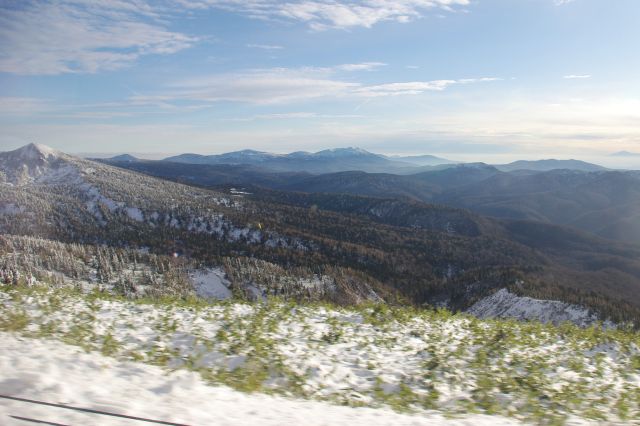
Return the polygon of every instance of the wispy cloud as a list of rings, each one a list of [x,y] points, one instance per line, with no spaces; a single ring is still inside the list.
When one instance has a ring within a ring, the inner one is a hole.
[[[60,0],[56,1],[29,1],[16,7],[0,6],[0,71],[19,74],[35,74],[90,73],[121,68],[131,64],[141,56],[153,54],[171,54],[191,46],[198,39],[184,34],[167,30],[152,7],[142,1],[109,1]]]
[[[270,104],[287,103],[317,98],[341,96],[359,85],[355,83],[326,78],[326,70],[294,70],[277,68],[275,69],[246,71],[231,74],[215,75],[197,78],[175,83],[171,89],[164,93],[157,95],[134,96],[130,99],[135,102],[165,102],[179,100],[187,100],[201,102],[215,102],[226,101],[259,104]]]
[[[453,85],[462,85],[500,80],[492,77],[451,80],[418,81],[408,82],[393,82],[373,85],[339,79],[339,71],[345,69],[345,64],[336,67],[291,69],[285,68],[278,68],[262,70],[252,70],[231,74],[215,75],[191,79],[175,83],[164,93],[152,95],[138,95],[131,98],[131,102],[138,104],[169,103],[175,101],[187,101],[208,103],[224,101],[258,104],[278,104],[298,102],[321,98],[365,98],[389,96],[417,95],[429,91],[442,91]],[[352,65],[346,66],[349,70],[370,68]]]
[[[67,73],[92,73],[118,69],[131,65],[143,55],[171,54],[187,48],[199,41],[197,37],[168,29],[173,20],[191,10],[206,9],[219,9],[256,19],[300,22],[315,30],[334,28],[344,29],[373,26],[383,21],[408,22],[419,18],[431,10],[447,10],[453,12],[470,4],[470,0],[292,0],[284,2],[273,0],[161,0],[151,2],[146,0],[42,0],[24,0],[26,1],[0,5],[0,72],[30,75],[51,75]],[[283,46],[251,42],[246,47],[269,50],[280,50]],[[352,70],[369,70],[384,64],[352,64]]]
[[[348,114],[344,115],[338,114],[321,114],[313,112],[286,112],[288,113],[283,113],[263,114],[254,116],[254,118],[259,119],[296,119],[319,118],[328,118],[332,119],[341,118],[360,118],[360,115]]]
[[[430,91],[442,91],[453,85],[460,84],[468,84],[482,82],[498,81],[500,78],[486,78],[461,79],[457,80],[441,80],[425,81],[401,82],[359,87],[354,93],[368,97],[394,96],[411,95],[416,95]]]
[[[386,63],[378,62],[364,62],[362,63],[344,64],[334,67],[339,70],[348,71],[370,71],[387,65]]]
[[[13,115],[32,114],[45,111],[50,110],[52,106],[50,100],[46,99],[29,97],[0,97],[0,113],[8,115]]]
[[[592,76],[588,74],[585,74],[581,75],[566,75],[562,77],[565,79],[588,79],[592,77]]]
[[[266,50],[278,50],[283,49],[283,46],[278,45],[260,44],[247,44],[246,47],[250,48],[254,48]]]
[[[267,120],[277,120],[300,119],[344,119],[363,118],[363,115],[351,114],[323,114],[312,112],[287,112],[283,113],[261,114],[248,117],[226,119],[226,121],[244,121]]]
[[[345,29],[360,27],[369,28],[381,22],[388,21],[403,23],[420,18],[428,11],[436,9],[452,12],[457,8],[467,6],[471,3],[470,0],[345,0],[340,1],[332,0],[291,0],[283,2],[275,0],[178,0],[183,7],[195,9],[217,8],[246,15],[251,18],[275,20],[286,20],[300,22],[315,30],[325,30],[330,28]]]
[[[384,84],[360,87],[356,91],[359,95],[370,97],[409,95],[414,95],[422,93],[426,91],[441,91],[454,84],[456,84],[456,80],[436,80],[434,81],[426,81],[404,82],[388,83]]]

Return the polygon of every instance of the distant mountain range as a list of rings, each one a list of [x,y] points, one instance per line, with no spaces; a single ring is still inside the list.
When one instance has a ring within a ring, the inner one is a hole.
[[[417,164],[391,159],[382,155],[374,154],[358,148],[337,148],[312,153],[300,151],[287,154],[275,154],[251,150],[246,150],[217,155],[183,154],[167,158],[163,161],[182,163],[215,165],[220,164],[243,165],[258,166],[262,168],[280,172],[305,171],[311,173],[319,173],[336,172],[350,170],[363,170],[375,172],[401,172],[417,166]]]
[[[350,171],[360,171],[376,173],[413,174],[423,171],[430,171],[449,167],[462,163],[431,155],[401,156],[388,156],[372,153],[360,148],[339,148],[325,150],[313,153],[302,151],[294,152],[287,154],[277,154],[252,150],[245,150],[216,155],[182,154],[166,158],[162,161],[185,164],[214,165],[242,165],[256,167],[265,171],[278,172],[304,172],[314,174],[321,174]],[[495,165],[498,170],[507,172],[520,170],[539,171],[546,171],[564,169],[570,170],[591,171],[607,170],[605,167],[577,160],[565,160],[547,159],[549,160],[527,161],[522,160],[507,164]],[[133,162],[138,160],[135,157],[125,154],[107,159],[114,162],[123,161]]]

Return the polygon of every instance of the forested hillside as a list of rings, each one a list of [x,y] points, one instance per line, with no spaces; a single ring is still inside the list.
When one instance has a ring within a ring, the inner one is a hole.
[[[637,247],[617,246],[565,230],[565,243],[571,250],[552,250],[544,244],[545,235],[552,239],[559,230],[541,225],[533,230],[478,217],[465,211],[416,203],[408,208],[397,201],[354,197],[306,199],[301,195],[254,196],[226,194],[174,183],[31,146],[22,149],[34,151],[38,167],[24,168],[20,178],[0,185],[0,229],[6,234],[35,236],[64,242],[147,250],[154,255],[184,257],[204,267],[220,267],[227,258],[256,259],[251,268],[240,268],[247,289],[265,267],[258,260],[273,265],[274,271],[293,271],[301,279],[313,277],[324,288],[335,282],[341,290],[336,292],[320,291],[303,297],[329,298],[340,303],[354,303],[379,297],[390,303],[436,304],[456,309],[465,309],[481,298],[501,288],[508,288],[519,294],[567,301],[592,307],[603,316],[620,321],[638,319],[640,271],[637,264]],[[14,169],[7,168],[7,176],[18,176]]]
[[[447,205],[471,210],[479,214],[507,219],[530,220],[571,227],[605,238],[637,244],[640,240],[640,174],[636,171],[607,170],[596,166],[570,169],[571,162],[515,162],[512,167],[492,166],[480,163],[437,166],[419,173],[406,174],[372,173],[361,171],[349,171],[312,175],[304,172],[278,173],[254,166],[222,164],[218,165],[189,165],[160,161],[108,161],[114,165],[168,179],[205,187],[241,186],[300,192],[344,194],[406,199]],[[522,169],[518,167],[530,167],[535,170]]]

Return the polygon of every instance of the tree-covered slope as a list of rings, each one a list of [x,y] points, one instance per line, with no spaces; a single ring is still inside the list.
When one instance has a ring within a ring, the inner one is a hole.
[[[363,296],[370,288],[390,303],[397,300],[418,304],[444,303],[455,309],[464,309],[482,297],[500,288],[510,288],[525,295],[532,294],[542,298],[561,296],[564,301],[588,305],[603,315],[619,321],[638,318],[640,276],[637,265],[637,248],[621,246],[569,232],[565,233],[570,250],[557,253],[541,244],[546,235],[554,235],[556,229],[542,227],[531,234],[526,226],[505,224],[476,216],[460,210],[365,197],[319,198],[314,201],[300,195],[265,197],[226,194],[158,179],[96,162],[83,160],[58,153],[36,173],[0,186],[0,229],[3,233],[43,237],[70,243],[103,244],[115,247],[143,248],[155,254],[184,256],[206,265],[220,265],[225,257],[255,258],[286,269],[299,268],[317,275],[327,274]],[[344,297],[345,304],[364,299],[360,297]],[[604,255],[602,263],[594,264],[588,259]],[[7,167],[8,177],[14,171]],[[522,281],[526,286],[515,286]]]

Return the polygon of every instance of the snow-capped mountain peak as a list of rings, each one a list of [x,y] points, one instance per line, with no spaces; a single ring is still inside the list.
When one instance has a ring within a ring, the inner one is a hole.
[[[13,151],[8,152],[2,154],[13,154],[13,158],[20,158],[26,161],[33,160],[44,160],[52,158],[50,157],[58,158],[62,153],[48,146],[42,144],[34,143],[30,143],[26,145]]]
[[[9,183],[20,185],[35,180],[53,169],[57,168],[65,160],[69,159],[70,157],[52,148],[41,144],[31,143],[22,147],[12,151],[0,152],[0,170],[5,174],[0,177],[0,182],[5,180]]]

